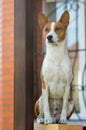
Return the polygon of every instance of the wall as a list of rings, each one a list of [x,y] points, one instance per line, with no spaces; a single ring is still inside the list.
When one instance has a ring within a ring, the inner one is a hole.
[[[1,0],[0,2],[0,10],[2,6],[2,11],[0,11],[0,18],[2,21],[0,20],[0,29],[1,27],[0,34],[0,113],[0,130],[13,130],[14,124],[14,1],[12,0],[3,0],[1,4]],[[2,34],[1,32],[2,29]]]
[[[0,130],[2,129],[2,0],[0,0]]]

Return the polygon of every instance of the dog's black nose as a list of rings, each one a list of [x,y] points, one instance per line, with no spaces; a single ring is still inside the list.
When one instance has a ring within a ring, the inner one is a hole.
[[[52,41],[53,36],[52,35],[48,35],[47,37],[48,41]]]

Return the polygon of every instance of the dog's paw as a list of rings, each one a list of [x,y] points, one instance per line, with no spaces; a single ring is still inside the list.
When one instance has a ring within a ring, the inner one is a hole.
[[[37,118],[36,120],[38,124],[43,124],[44,122],[44,118]]]
[[[61,117],[59,121],[57,122],[60,124],[66,124],[67,120],[66,118]]]
[[[44,120],[44,124],[48,125],[46,124],[52,124],[52,118],[48,117],[50,118],[45,118]]]
[[[45,124],[52,124],[52,118],[50,117],[46,118],[45,116],[44,123]]]

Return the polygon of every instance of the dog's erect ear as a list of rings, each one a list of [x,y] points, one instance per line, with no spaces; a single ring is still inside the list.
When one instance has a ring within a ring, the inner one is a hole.
[[[62,15],[59,21],[65,26],[66,29],[69,23],[69,17],[70,19],[69,12],[67,11],[65,11]]]
[[[39,24],[42,29],[43,29],[45,25],[50,21],[48,19],[43,13],[39,13],[38,18]]]

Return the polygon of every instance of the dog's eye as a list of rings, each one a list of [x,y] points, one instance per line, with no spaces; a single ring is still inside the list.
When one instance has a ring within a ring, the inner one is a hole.
[[[54,30],[56,31],[60,31],[61,29],[62,28],[58,27]]]
[[[47,28],[44,29],[46,30],[44,31],[49,32],[49,29]]]

